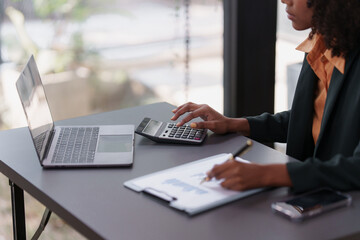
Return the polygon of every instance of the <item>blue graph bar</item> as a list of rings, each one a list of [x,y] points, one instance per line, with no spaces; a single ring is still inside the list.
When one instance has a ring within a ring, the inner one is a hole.
[[[200,195],[208,193],[208,192],[195,186],[189,184],[181,181],[181,180],[174,178],[163,181],[163,184],[169,184],[178,187],[182,188],[184,192],[189,192],[194,191],[195,193]]]

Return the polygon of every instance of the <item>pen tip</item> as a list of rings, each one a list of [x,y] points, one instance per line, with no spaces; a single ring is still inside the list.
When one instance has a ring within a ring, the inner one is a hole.
[[[210,177],[206,176],[208,177],[203,178],[200,182],[200,184],[201,184],[210,180]]]

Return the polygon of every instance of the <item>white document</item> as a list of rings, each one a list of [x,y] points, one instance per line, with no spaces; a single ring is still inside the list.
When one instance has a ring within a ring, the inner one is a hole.
[[[203,178],[206,177],[206,172],[212,169],[215,164],[220,164],[226,161],[232,155],[224,153],[196,161],[158,172],[141,177],[125,182],[124,185],[129,188],[138,192],[143,191],[151,194],[170,202],[170,206],[180,210],[186,211],[188,214],[192,215],[223,204],[236,200],[263,190],[264,189],[256,189],[243,192],[228,190],[220,186],[221,180],[219,181],[214,179],[208,182],[200,183]],[[237,161],[249,162],[240,158],[236,158]]]

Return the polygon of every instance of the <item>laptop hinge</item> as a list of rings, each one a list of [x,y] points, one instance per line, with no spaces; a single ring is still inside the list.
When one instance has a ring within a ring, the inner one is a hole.
[[[45,153],[43,158],[42,161],[47,158],[48,154],[50,150],[51,144],[53,140],[55,134],[55,130],[51,130],[50,132],[49,141],[48,139],[47,143],[45,147]]]

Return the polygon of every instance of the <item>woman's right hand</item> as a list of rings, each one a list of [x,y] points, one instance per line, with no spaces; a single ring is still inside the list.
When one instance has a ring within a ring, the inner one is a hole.
[[[181,116],[186,113],[188,113],[181,121],[177,123],[177,126],[181,126],[186,123],[195,118],[199,117],[205,121],[194,122],[189,125],[193,128],[200,129],[205,128],[210,130],[216,133],[221,134],[229,132],[235,132],[239,131],[246,135],[249,131],[249,127],[248,122],[245,118],[235,119],[226,117],[219,113],[209,106],[205,104],[197,104],[190,102],[182,105],[173,110],[174,116],[170,119],[175,121]]]

